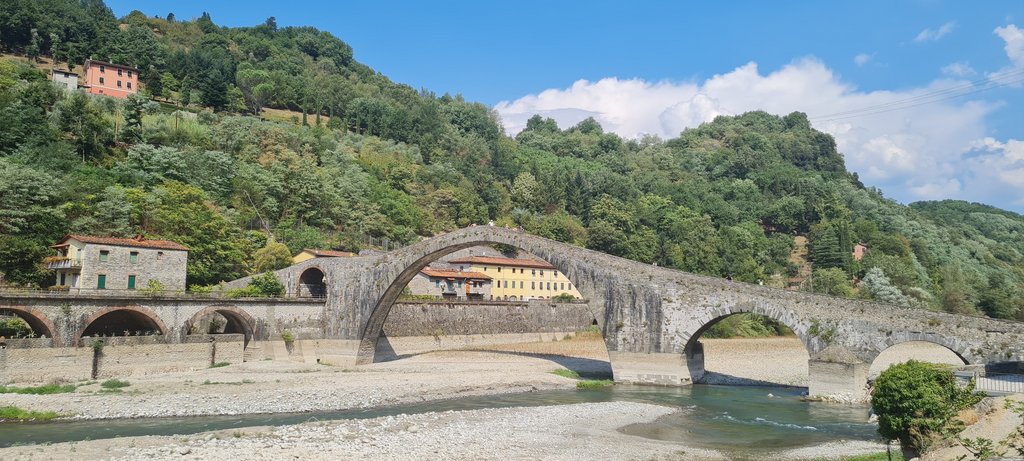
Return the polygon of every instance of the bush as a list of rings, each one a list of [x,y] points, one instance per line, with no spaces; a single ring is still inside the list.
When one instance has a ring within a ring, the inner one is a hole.
[[[44,395],[62,393],[68,393],[75,392],[77,386],[69,384],[65,385],[53,384],[48,384],[46,385],[20,388],[0,386],[0,394],[6,393],[25,394]]]
[[[275,297],[282,296],[284,293],[284,286],[272,272],[267,272],[255,276],[250,280],[249,287],[254,289],[260,296]]]
[[[0,337],[16,338],[21,337],[28,337],[33,334],[33,331],[29,325],[22,319],[18,317],[0,317]]]
[[[56,418],[58,414],[52,411],[40,412],[25,410],[12,406],[0,407],[0,422],[7,421],[48,420]]]
[[[286,343],[290,343],[294,341],[295,340],[295,336],[291,329],[285,329],[282,333],[282,338]]]
[[[117,379],[110,379],[101,383],[101,387],[105,389],[119,389],[125,387],[130,386],[130,383],[126,381],[122,381]]]
[[[888,441],[897,440],[905,452],[914,455],[928,448],[934,441],[956,432],[963,424],[954,418],[959,411],[980,401],[983,395],[974,391],[974,381],[964,387],[958,385],[952,371],[938,365],[910,360],[906,363],[894,365],[880,375],[876,382],[871,401],[873,410],[878,417],[880,435]]]
[[[555,302],[570,302],[575,301],[576,297],[568,293],[561,293],[552,297],[551,300]]]

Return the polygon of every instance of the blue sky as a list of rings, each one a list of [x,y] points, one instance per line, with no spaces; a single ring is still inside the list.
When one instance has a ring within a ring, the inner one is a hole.
[[[1024,90],[1018,81],[1024,79],[1024,2],[887,1],[809,2],[656,2],[469,2],[351,2],[307,1],[287,5],[263,0],[236,2],[108,0],[119,17],[139,7],[146,15],[174,14],[183,20],[208,11],[216,23],[231,26],[254,25],[273,15],[280,26],[311,25],[331,32],[354,47],[355,58],[399,82],[441,93],[455,93],[496,107],[510,133],[518,131],[527,116],[538,113],[556,118],[563,127],[592,115],[608,129],[628,137],[653,134],[668,138],[717,115],[762,109],[777,113],[799,110],[809,113],[816,127],[835,136],[851,170],[903,203],[923,199],[956,198],[990,203],[1022,213],[1024,206]],[[835,119],[821,116],[853,110],[854,117]],[[873,107],[885,108],[885,112],[861,110]]]

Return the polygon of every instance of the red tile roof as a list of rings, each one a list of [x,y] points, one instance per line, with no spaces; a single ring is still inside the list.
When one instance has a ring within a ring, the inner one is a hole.
[[[67,235],[53,247],[63,246],[70,239],[74,239],[84,243],[147,248],[174,250],[185,251],[190,251],[187,247],[175,242],[166,240],[150,240],[141,236],[137,236],[133,238],[126,238],[104,237],[69,234]]]
[[[519,259],[496,257],[476,256],[464,258],[449,261],[450,264],[477,264],[482,265],[505,266],[526,267],[544,269],[557,269],[552,265],[545,261],[529,259]]]
[[[491,280],[491,277],[485,274],[478,272],[461,271],[457,270],[426,267],[420,270],[420,272],[430,277],[466,279],[472,279]]]
[[[316,257],[352,257],[357,255],[351,252],[331,250],[311,249],[305,249],[302,251],[308,252],[312,254]]]

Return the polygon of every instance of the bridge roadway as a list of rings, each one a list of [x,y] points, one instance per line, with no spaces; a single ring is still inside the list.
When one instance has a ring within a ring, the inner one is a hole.
[[[710,326],[729,315],[754,311],[791,327],[809,352],[809,392],[813,395],[847,395],[862,392],[870,364],[884,349],[906,341],[926,341],[949,348],[968,364],[1024,361],[1024,324],[776,289],[696,275],[641,263],[495,226],[475,226],[443,234],[385,254],[347,258],[315,258],[275,272],[285,285],[289,298],[266,300],[136,299],[130,302],[121,300],[105,308],[103,299],[67,300],[63,305],[34,304],[0,295],[0,309],[19,309],[36,323],[51,328],[64,344],[74,344],[89,323],[110,310],[131,309],[159,321],[167,341],[180,341],[203,312],[219,312],[245,330],[248,339],[279,339],[283,329],[291,329],[301,339],[315,340],[317,352],[337,363],[363,364],[373,362],[385,320],[394,301],[420,268],[451,252],[479,245],[509,244],[546,260],[567,276],[587,299],[604,337],[616,381],[685,386],[704,374],[703,349],[698,337]],[[247,286],[248,277],[225,284],[229,288]],[[325,296],[321,300],[302,298],[311,295]]]

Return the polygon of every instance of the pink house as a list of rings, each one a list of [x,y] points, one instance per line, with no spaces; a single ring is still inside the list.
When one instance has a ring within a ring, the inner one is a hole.
[[[868,249],[866,245],[859,243],[853,247],[853,259],[856,261],[860,261],[866,253]]]
[[[138,92],[138,70],[133,67],[92,60],[87,60],[84,65],[85,73],[85,87],[89,93],[110,96],[123,99]]]

